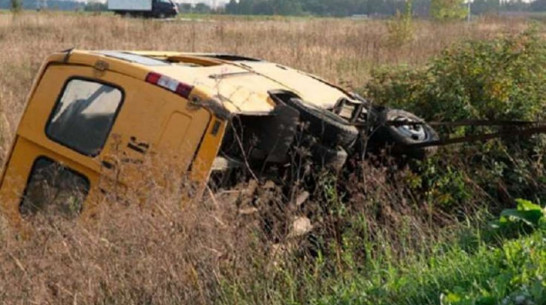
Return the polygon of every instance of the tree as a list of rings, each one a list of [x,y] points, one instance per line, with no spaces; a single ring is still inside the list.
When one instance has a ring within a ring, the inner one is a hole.
[[[268,15],[307,15],[330,16],[374,15],[380,15],[382,16],[393,15],[398,11],[403,11],[406,0],[237,0],[230,0],[224,11],[229,14],[245,14]],[[428,13],[428,9],[430,5],[430,0],[411,0],[416,4],[416,8],[423,14]]]
[[[532,11],[546,11],[546,0],[537,0],[533,2],[531,2],[530,7]]]
[[[11,11],[15,13],[20,12],[22,8],[22,5],[21,0],[11,0]]]
[[[84,8],[84,11],[94,12],[107,11],[108,9],[107,4],[96,1],[88,1]]]
[[[465,5],[464,0],[431,0],[430,13],[433,18],[437,20],[443,21],[463,19],[466,17],[469,12]]]
[[[301,4],[299,1],[289,0],[273,0],[272,3],[273,9],[273,13],[276,15],[299,15],[302,13]]]
[[[398,10],[394,19],[389,21],[387,25],[389,36],[389,42],[394,46],[400,47],[406,43],[412,41],[414,37],[413,17],[412,0],[407,0],[406,5],[404,13],[400,13]]]
[[[225,12],[228,14],[238,14],[238,3],[234,0],[230,0],[230,1],[227,5],[226,3]]]
[[[208,4],[202,3],[198,3],[195,5],[194,12],[196,13],[200,13],[202,14],[209,13],[213,10],[210,9],[212,8],[207,5]]]
[[[472,2],[471,9],[471,13],[475,15],[479,15],[482,14],[495,12],[499,11],[500,7],[500,0],[475,0]]]

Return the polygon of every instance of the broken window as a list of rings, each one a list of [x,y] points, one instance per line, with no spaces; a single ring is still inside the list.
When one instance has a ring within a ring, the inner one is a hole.
[[[66,84],[60,99],[57,103],[55,107],[46,129],[46,133],[51,139],[77,151],[85,155],[94,156],[98,155],[105,143],[121,104],[123,96],[122,91],[109,85],[93,81],[80,79],[71,79]]]
[[[89,191],[90,186],[89,181],[85,176],[63,166],[56,162],[44,157],[40,157],[34,163],[22,201],[20,205],[20,211],[23,216],[28,216],[33,215],[40,211],[57,215],[62,215],[69,218],[76,216],[81,212],[84,201]]]

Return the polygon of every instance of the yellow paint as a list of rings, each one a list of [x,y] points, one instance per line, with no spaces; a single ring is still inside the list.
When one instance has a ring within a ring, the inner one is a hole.
[[[185,200],[198,198],[202,192],[210,174],[212,164],[220,149],[227,122],[222,116],[215,114],[213,108],[198,106],[199,102],[218,101],[231,114],[268,115],[276,106],[267,92],[271,90],[290,90],[300,95],[304,100],[325,108],[332,107],[339,98],[348,96],[343,91],[298,71],[267,62],[237,63],[209,57],[204,54],[193,54],[174,52],[131,52],[151,58],[169,60],[173,64],[148,66],[103,55],[99,52],[75,50],[69,54],[63,53],[52,54],[44,63],[33,85],[6,164],[0,177],[0,209],[18,227],[24,223],[19,212],[20,204],[34,161],[41,156],[49,158],[86,177],[90,183],[90,192],[86,200],[83,214],[89,214],[92,209],[91,202],[105,194],[130,192],[131,187],[148,179],[160,183],[165,179],[161,170],[145,168],[150,160],[163,160],[169,169],[178,171],[181,176],[188,176],[194,187],[188,194],[183,194]],[[105,83],[121,89],[123,93],[122,105],[104,146],[96,156],[86,156],[49,138],[46,134],[46,126],[67,81],[74,77]],[[190,97],[191,102],[168,90],[146,82],[146,76],[151,72],[158,73],[194,87]],[[139,196],[145,196],[146,189],[139,189]]]
[[[64,63],[64,56],[54,55],[47,60],[36,82],[19,125],[11,151],[0,182],[0,204],[1,210],[15,226],[23,226],[24,222],[19,212],[19,208],[33,164],[40,157],[46,157],[86,177],[90,183],[90,191],[84,206],[83,215],[88,214],[92,207],[92,201],[104,194],[126,190],[146,177],[160,181],[162,173],[153,171],[143,175],[144,167],[149,158],[173,164],[165,164],[169,168],[179,170],[181,176],[187,175],[194,178],[193,183],[200,186],[205,184],[210,172],[210,166],[194,166],[190,174],[187,173],[193,158],[200,164],[212,164],[223,138],[223,127],[226,123],[218,119],[209,109],[188,104],[187,100],[163,88],[144,82],[148,72],[139,65],[90,54],[76,52]],[[109,84],[122,89],[124,96],[119,112],[104,146],[97,156],[86,156],[49,138],[46,133],[46,126],[67,81],[74,77]],[[98,59],[107,63],[108,70],[99,71],[94,67]],[[218,121],[222,126],[215,136],[210,133],[213,124]],[[130,143],[148,148],[142,153],[129,148]],[[104,166],[105,161],[109,166]]]

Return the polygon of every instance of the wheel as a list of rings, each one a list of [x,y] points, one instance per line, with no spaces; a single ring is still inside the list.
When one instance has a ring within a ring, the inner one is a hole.
[[[437,150],[437,146],[421,147],[411,147],[412,144],[426,143],[440,140],[437,132],[429,125],[425,123],[413,125],[388,125],[387,122],[425,122],[421,118],[407,111],[395,109],[383,108],[378,111],[377,126],[370,136],[369,143],[372,150],[387,146],[391,147],[391,152],[395,154],[402,155],[416,159],[423,159],[434,154]]]
[[[348,157],[347,153],[344,149],[340,148],[333,148],[327,147],[319,144],[315,144],[310,148],[313,160],[319,164],[320,166],[328,168],[337,172],[341,170],[345,164]]]
[[[304,103],[301,99],[295,98],[285,100],[285,103],[295,109],[299,112],[301,121],[308,123],[308,130],[310,134],[318,138],[321,144],[330,147],[342,146],[344,148],[348,149],[354,144],[358,136],[359,132],[357,128],[349,124],[349,122],[335,114],[329,111]]]

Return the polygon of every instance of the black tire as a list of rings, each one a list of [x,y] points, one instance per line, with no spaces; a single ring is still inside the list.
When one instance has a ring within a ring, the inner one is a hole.
[[[312,146],[310,150],[312,155],[312,159],[320,165],[320,166],[328,168],[337,172],[341,170],[345,164],[348,157],[347,153],[344,149],[340,148],[332,148],[328,147],[318,144]]]
[[[377,117],[377,127],[370,136],[369,141],[371,151],[386,147],[390,147],[392,153],[398,155],[404,155],[408,157],[421,160],[434,154],[437,150],[437,146],[421,147],[411,147],[412,144],[426,143],[440,140],[437,132],[429,125],[425,123],[416,125],[389,125],[385,122],[394,121],[425,122],[421,118],[407,111],[395,109],[384,108],[378,110]]]
[[[349,122],[334,113],[305,103],[297,98],[285,99],[285,103],[297,110],[300,114],[300,119],[304,122],[308,123],[308,130],[310,134],[318,138],[321,144],[330,147],[340,146],[346,149],[352,148],[359,134],[359,132],[357,128],[349,124]]]

